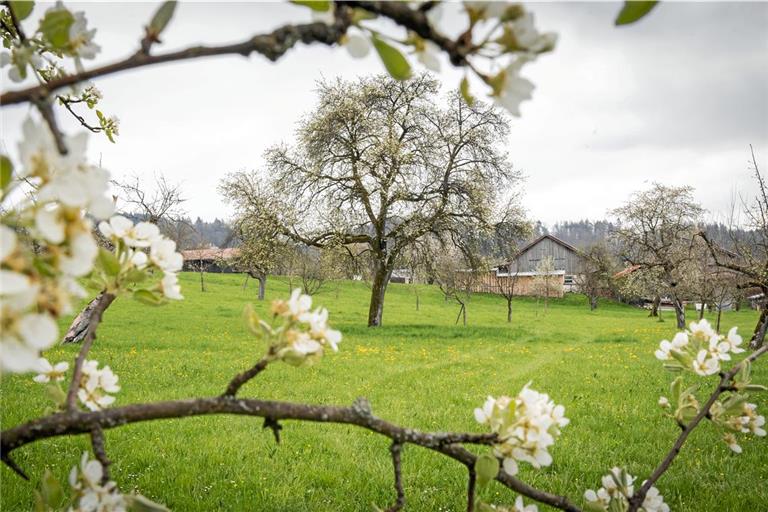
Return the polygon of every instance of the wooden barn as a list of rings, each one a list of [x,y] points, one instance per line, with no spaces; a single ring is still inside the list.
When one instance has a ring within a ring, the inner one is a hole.
[[[180,251],[183,257],[183,270],[188,271],[200,271],[201,269],[206,272],[225,273],[237,272],[229,263],[240,254],[240,249],[236,248],[226,248],[210,247]]]
[[[554,271],[549,272],[552,281],[549,295],[561,297],[563,293],[576,290],[578,277],[582,270],[583,260],[577,248],[552,235],[547,234],[541,236],[524,246],[511,261],[502,264],[479,276],[475,291],[495,293],[499,293],[505,279],[514,280],[514,295],[534,295],[536,278],[541,275],[537,270],[541,262],[547,257],[551,257],[554,264]]]

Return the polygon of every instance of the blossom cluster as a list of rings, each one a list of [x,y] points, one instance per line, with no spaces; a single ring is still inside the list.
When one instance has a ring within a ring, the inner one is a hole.
[[[15,179],[4,182],[2,193],[3,211],[0,228],[0,311],[2,326],[0,371],[23,372],[36,370],[39,352],[54,344],[59,334],[55,318],[71,312],[73,299],[84,297],[86,293],[76,280],[91,273],[99,248],[91,232],[93,227],[87,213],[97,219],[109,217],[115,207],[107,194],[109,179],[107,171],[88,164],[85,157],[87,139],[85,134],[63,138],[69,152],[65,155],[60,154],[53,136],[46,127],[27,118],[22,127],[23,138],[18,147],[20,167],[15,170]],[[31,198],[19,200],[15,189],[23,181],[32,187]],[[3,156],[3,164],[11,167],[10,160]]]
[[[504,396],[497,398],[489,396],[482,408],[475,409],[474,413],[476,421],[489,426],[492,432],[498,434],[500,441],[494,445],[494,452],[496,456],[503,458],[503,467],[508,474],[515,475],[518,471],[518,461],[530,463],[535,468],[551,465],[552,461],[548,448],[553,445],[555,440],[560,434],[560,428],[568,424],[569,420],[564,417],[564,407],[553,402],[547,394],[540,393],[530,388],[528,383],[515,398]]]
[[[500,1],[467,1],[458,5],[468,20],[468,26],[461,38],[470,37],[472,44],[466,58],[475,60],[486,59],[492,65],[487,71],[480,71],[475,61],[469,68],[490,87],[490,95],[497,104],[515,116],[520,116],[519,106],[522,102],[531,98],[534,84],[519,74],[524,65],[537,59],[539,55],[554,49],[557,39],[555,33],[540,33],[535,26],[533,14],[519,4]],[[407,78],[411,72],[407,59],[395,48],[403,47],[412,53],[421,64],[430,71],[439,72],[441,48],[433,42],[410,31],[405,38],[388,37],[379,30],[366,26],[367,16],[353,17],[353,26],[343,38],[342,43],[353,58],[365,58],[372,48],[376,50],[392,76],[399,79]],[[456,8],[448,2],[438,2],[427,10],[426,18],[434,31],[442,36],[452,31],[444,22],[444,10]],[[313,13],[316,19],[330,23],[334,21],[332,8],[319,12],[317,5]],[[466,76],[461,85],[460,90],[468,102],[473,102]]]
[[[477,508],[478,512],[538,512],[538,507],[534,504],[525,505],[522,496],[518,496],[515,501],[514,505],[510,507],[493,504],[480,503]]]
[[[274,300],[271,307],[274,320],[282,323],[277,327],[260,319],[251,311],[249,315],[249,319],[253,332],[265,336],[270,344],[270,354],[274,357],[294,366],[310,365],[316,362],[321,358],[326,347],[330,347],[333,351],[337,351],[342,338],[341,333],[328,325],[328,311],[324,308],[311,309],[313,299],[296,288],[288,300]]]
[[[740,346],[743,340],[737,333],[737,327],[731,328],[726,337],[716,333],[707,320],[703,319],[698,322],[690,322],[690,330],[677,333],[671,341],[662,340],[655,356],[660,360],[671,362],[666,365],[671,369],[685,369],[690,370],[701,376],[708,376],[718,373],[721,368],[721,361],[729,361],[732,354],[744,352]]]
[[[118,378],[112,371],[109,366],[105,366],[99,370],[97,360],[85,360],[82,369],[82,375],[78,387],[77,397],[85,407],[92,411],[97,411],[105,408],[114,403],[115,397],[109,394],[118,392],[121,388],[117,384]]]
[[[183,268],[183,257],[176,249],[175,242],[163,236],[156,225],[148,222],[139,222],[135,224],[129,219],[116,214],[107,221],[102,221],[99,225],[99,232],[115,246],[117,264],[113,270],[105,269],[104,284],[110,291],[117,292],[134,289],[132,285],[135,281],[143,282],[149,272],[159,271],[163,276],[154,288],[147,288],[143,283],[140,289],[147,292],[156,291],[167,299],[176,300],[182,299],[177,273]]]
[[[602,477],[602,486],[596,491],[590,489],[586,491],[584,496],[587,502],[585,510],[596,511],[628,510],[629,500],[634,494],[634,484],[635,479],[624,470],[614,466],[609,474]],[[670,508],[664,501],[657,488],[652,486],[648,491],[639,510],[646,512],[669,512]]]
[[[125,512],[128,508],[128,503],[125,497],[118,490],[114,481],[102,482],[104,471],[102,464],[97,460],[89,460],[88,452],[84,452],[79,466],[74,466],[69,475],[69,482],[76,495],[74,506],[69,508],[67,512]]]

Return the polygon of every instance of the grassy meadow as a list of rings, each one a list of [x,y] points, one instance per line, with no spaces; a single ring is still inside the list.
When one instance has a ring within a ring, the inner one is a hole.
[[[383,328],[365,328],[369,289],[362,283],[327,284],[314,299],[331,311],[331,324],[345,334],[339,353],[329,354],[314,368],[294,368],[277,362],[243,388],[241,396],[349,406],[358,395],[368,397],[376,416],[424,430],[478,431],[472,412],[490,394],[516,394],[526,382],[564,405],[571,422],[551,450],[555,463],[539,472],[522,463],[520,478],[549,491],[565,494],[582,505],[584,489],[600,487],[600,477],[615,465],[623,465],[641,480],[654,469],[680,431],[656,406],[659,395],[666,394],[672,377],[652,355],[660,340],[675,333],[673,313],[666,313],[663,323],[647,317],[645,310],[605,303],[591,313],[583,296],[573,295],[551,303],[546,313],[531,299],[515,300],[512,324],[507,324],[505,300],[491,295],[476,295],[469,304],[467,327],[453,324],[458,310],[432,287],[420,286],[421,308],[416,312],[413,287],[391,284],[386,299]],[[390,505],[394,496],[387,439],[352,426],[285,422],[280,446],[255,417],[210,416],[135,424],[105,432],[113,477],[123,491],[136,490],[176,511],[359,511]],[[121,380],[116,405],[220,394],[233,374],[254,364],[264,349],[247,331],[241,319],[243,305],[250,301],[262,312],[273,298],[288,296],[288,282],[275,278],[268,282],[266,302],[257,302],[255,282],[242,289],[242,275],[206,275],[207,292],[201,293],[197,274],[183,274],[184,301],[155,309],[120,297],[107,312],[91,357],[111,366]],[[710,424],[696,430],[672,467],[657,484],[673,511],[768,511],[768,440],[741,437],[744,454],[734,457]],[[418,447],[406,446],[402,457],[408,511],[459,511],[465,506],[466,470],[458,463]],[[87,436],[45,440],[14,451],[15,461],[34,478],[27,484],[4,467],[0,470],[2,511],[31,510],[32,493],[46,466],[62,481],[89,445]],[[2,429],[41,415],[48,405],[42,387],[27,376],[3,376],[1,393]],[[724,313],[723,328],[738,325],[743,335],[752,331],[756,312]],[[511,505],[516,495],[495,483],[485,492],[490,501]],[[52,362],[73,359],[78,346],[52,348],[47,355]],[[755,364],[755,381],[768,385],[768,360]],[[768,410],[768,394],[755,400],[762,415]]]

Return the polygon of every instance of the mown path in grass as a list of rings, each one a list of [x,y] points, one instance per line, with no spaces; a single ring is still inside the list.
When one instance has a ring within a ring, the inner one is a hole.
[[[331,323],[345,334],[339,353],[327,355],[316,367],[298,369],[276,363],[242,390],[243,396],[348,405],[358,396],[368,397],[377,416],[425,430],[478,430],[471,412],[490,394],[515,394],[527,382],[564,405],[571,423],[551,451],[555,464],[537,472],[522,464],[521,478],[548,490],[566,494],[581,504],[584,489],[599,487],[600,477],[615,465],[623,465],[640,479],[649,474],[675,439],[678,429],[655,404],[673,378],[652,355],[660,339],[675,334],[672,312],[663,323],[647,317],[646,311],[615,304],[602,304],[596,312],[589,312],[584,297],[574,295],[552,302],[546,312],[531,299],[515,300],[512,325],[506,323],[506,303],[498,297],[477,294],[469,304],[469,326],[454,325],[457,309],[430,286],[420,287],[421,311],[416,311],[413,287],[392,284],[386,298],[383,328],[365,328],[369,290],[361,283],[328,284],[314,299],[331,310]],[[394,500],[387,440],[349,426],[285,423],[280,446],[255,418],[210,417],[131,425],[105,433],[115,479],[124,491],[134,489],[177,510],[355,511],[387,506]],[[201,294],[197,274],[183,274],[184,301],[156,309],[121,298],[108,311],[91,356],[114,368],[123,387],[116,404],[220,394],[231,376],[256,361],[264,349],[246,330],[241,320],[244,303],[253,302],[258,311],[266,311],[270,299],[288,295],[287,281],[273,278],[268,284],[268,301],[258,303],[254,282],[242,290],[242,275],[206,275],[207,291]],[[659,486],[673,511],[768,511],[768,440],[745,438],[741,457],[733,456],[709,424],[695,433]],[[466,474],[460,465],[410,445],[402,455],[408,511],[463,510]],[[34,477],[30,485],[3,468],[0,507],[3,511],[30,510],[34,486],[47,465],[62,481],[88,445],[87,437],[43,441],[14,452],[15,460]],[[28,377],[7,376],[2,379],[2,428],[39,416],[47,406],[43,390]],[[753,311],[724,314],[723,328],[738,324],[745,335],[757,319]],[[494,485],[487,492],[490,500],[511,505],[515,495]],[[50,360],[73,359],[77,347],[58,347],[48,352]],[[768,361],[758,362],[754,380],[768,384]],[[755,399],[762,415],[768,410],[767,397]]]

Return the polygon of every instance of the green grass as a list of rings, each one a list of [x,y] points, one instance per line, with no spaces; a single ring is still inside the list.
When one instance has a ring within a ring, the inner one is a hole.
[[[546,314],[530,299],[515,300],[512,325],[505,323],[506,305],[502,298],[477,294],[468,308],[469,327],[454,326],[457,309],[430,286],[421,288],[421,311],[416,311],[413,290],[406,285],[391,285],[386,299],[383,328],[365,328],[369,290],[362,283],[344,283],[337,292],[334,284],[326,287],[314,299],[331,310],[331,323],[345,334],[340,350],[309,369],[275,364],[241,391],[242,396],[348,405],[358,396],[368,396],[376,416],[424,430],[478,430],[471,412],[490,394],[516,394],[526,382],[564,405],[571,421],[552,450],[554,465],[537,471],[522,463],[522,479],[582,503],[583,490],[599,486],[600,477],[615,465],[623,465],[642,480],[655,467],[678,435],[678,429],[655,405],[672,378],[652,355],[660,339],[676,332],[671,312],[663,323],[647,317],[646,311],[606,303],[590,313],[583,297],[572,295],[552,302]],[[285,422],[280,446],[257,418],[209,416],[130,425],[105,432],[115,480],[124,491],[135,489],[175,510],[357,511],[390,504],[394,498],[387,439],[350,426]],[[208,292],[201,293],[195,274],[182,275],[186,301],[154,309],[121,297],[108,311],[91,356],[115,370],[123,387],[116,404],[221,394],[231,376],[257,361],[264,348],[247,333],[240,316],[245,303],[256,299],[253,282],[243,291],[241,275],[207,275]],[[711,425],[703,425],[689,440],[678,459],[657,485],[674,511],[755,511],[768,509],[768,441],[743,437],[744,454],[734,457]],[[402,457],[408,511],[461,511],[465,501],[466,471],[458,463],[418,447],[407,446]],[[29,510],[37,480],[47,466],[62,480],[89,444],[86,436],[42,441],[19,449],[13,457],[34,479],[29,484],[2,467],[2,511]],[[42,414],[47,404],[42,388],[26,376],[9,376],[2,379],[2,428],[7,428]],[[724,314],[723,327],[739,325],[743,333],[750,331],[757,317],[753,311]],[[512,504],[515,494],[495,484],[485,492],[490,501]],[[268,284],[267,300],[288,295],[287,283],[273,278]],[[77,347],[56,347],[47,354],[52,361],[73,360]],[[768,383],[768,362],[760,361],[755,368],[756,382]],[[755,398],[763,415],[768,407],[765,395]],[[255,305],[264,311],[269,301]]]

